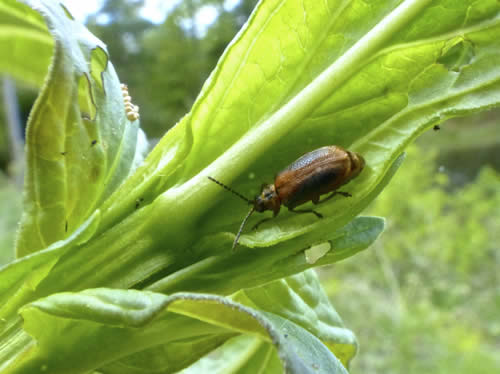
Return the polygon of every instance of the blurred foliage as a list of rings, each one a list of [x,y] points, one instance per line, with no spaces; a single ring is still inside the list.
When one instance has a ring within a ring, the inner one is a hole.
[[[125,2],[117,0],[107,0],[100,12],[89,18],[86,26],[101,39],[106,41],[113,63],[121,79],[127,84],[134,101],[141,109],[141,127],[147,132],[149,137],[159,137],[189,111],[202,85],[210,74],[227,45],[245,22],[256,4],[257,0],[244,0],[228,11],[223,0],[190,0],[182,1],[169,12],[165,21],[158,26],[140,17],[139,12],[143,4],[142,1]],[[211,6],[217,10],[218,16],[214,23],[202,31],[195,21],[199,8]]]
[[[414,146],[408,149],[407,159],[393,180],[366,213],[387,217],[387,229],[372,248],[350,259],[321,271],[328,292],[348,326],[357,333],[360,343],[360,353],[353,362],[352,373],[500,373],[500,276],[498,270],[500,266],[500,175],[488,166],[482,167],[475,181],[457,189],[451,189],[449,178],[436,163],[437,151]],[[431,133],[435,138],[443,133]]]
[[[446,122],[441,128],[439,135],[431,133],[425,135],[417,141],[427,150],[439,150],[436,161],[446,168],[446,173],[450,179],[450,187],[454,188],[468,183],[476,178],[483,165],[489,165],[500,172],[500,133],[497,128],[500,116],[500,110],[497,109],[476,114],[472,117],[456,118]]]
[[[18,190],[4,174],[0,172],[0,266],[10,262],[14,259],[14,241],[19,219],[21,214],[21,195]]]
[[[4,100],[3,99],[3,93],[0,89],[0,101],[3,105],[0,105],[0,167],[3,171],[7,168],[7,164],[9,159],[8,132],[8,129],[6,121],[6,117],[5,108],[3,104]]]

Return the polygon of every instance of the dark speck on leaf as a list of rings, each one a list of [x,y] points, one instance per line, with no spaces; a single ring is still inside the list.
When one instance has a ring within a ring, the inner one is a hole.
[[[93,147],[96,143],[97,145],[97,140],[92,140],[91,144]]]
[[[69,231],[68,230],[68,221],[66,221],[65,224],[65,232]]]
[[[142,198],[140,198],[136,200],[135,209],[138,209],[142,201],[143,203],[144,199],[145,198],[140,197]]]
[[[89,171],[89,180],[91,183],[95,183],[99,179],[102,170],[100,165],[96,164],[92,165]]]
[[[81,115],[81,117],[82,119],[90,121],[91,119],[90,115],[86,113],[82,112]]]
[[[64,152],[60,152],[61,155],[65,156],[67,152],[65,150]]]
[[[439,125],[435,125],[433,128],[434,131],[439,131],[441,129]]]

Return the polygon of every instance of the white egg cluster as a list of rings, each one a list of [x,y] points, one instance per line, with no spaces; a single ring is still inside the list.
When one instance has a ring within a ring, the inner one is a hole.
[[[129,120],[132,121],[138,120],[140,116],[139,113],[139,107],[136,105],[132,104],[131,97],[129,94],[128,90],[128,86],[125,84],[121,84],[121,89],[122,91],[126,115]]]

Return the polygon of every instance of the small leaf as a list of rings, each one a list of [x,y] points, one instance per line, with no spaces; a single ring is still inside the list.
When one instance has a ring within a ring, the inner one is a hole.
[[[265,312],[270,313],[305,329],[325,344],[346,367],[357,352],[357,342],[353,333],[345,327],[340,317],[330,303],[326,294],[323,290],[314,271],[310,270],[299,274],[266,284],[260,287],[245,289],[232,296],[233,300]],[[281,324],[286,326],[286,321]]]
[[[170,293],[183,290],[221,293],[230,294],[242,288],[254,287],[271,281],[295,274],[314,267],[333,263],[353,255],[369,247],[380,234],[384,227],[384,220],[376,217],[359,217],[341,229],[332,232],[328,232],[328,225],[320,226],[317,231],[299,237],[293,240],[277,244],[270,248],[260,248],[252,250],[245,250],[241,249],[235,254],[230,252],[207,258],[168,276],[146,288],[158,292]],[[309,249],[313,243],[325,243],[329,244],[330,249],[326,254],[313,264],[307,261],[305,251]],[[230,245],[232,239],[225,236],[211,236],[201,241],[200,245],[210,245],[214,242],[223,247],[225,243]]]
[[[349,374],[341,362],[312,334],[290,321],[281,317],[265,312],[264,316],[271,321],[281,338],[278,347],[279,356],[284,364],[285,372],[298,374],[303,373],[314,373]]]
[[[283,368],[276,351],[272,345],[253,336],[245,335],[241,335],[227,341],[226,343],[213,352],[179,373],[180,374],[198,374],[202,373],[225,374],[237,373],[242,374],[265,373],[273,374],[274,373],[279,374],[283,373]]]

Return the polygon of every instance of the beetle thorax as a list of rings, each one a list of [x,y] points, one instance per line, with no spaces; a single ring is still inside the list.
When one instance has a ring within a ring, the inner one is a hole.
[[[276,191],[274,184],[263,185],[260,195],[257,196],[254,201],[254,207],[257,212],[262,212],[268,210],[272,210],[276,215],[280,208],[281,202],[279,197]]]

